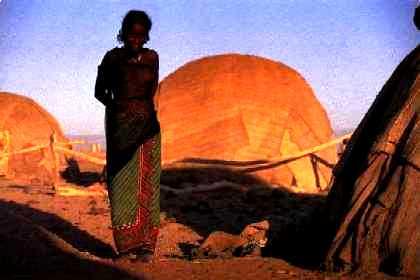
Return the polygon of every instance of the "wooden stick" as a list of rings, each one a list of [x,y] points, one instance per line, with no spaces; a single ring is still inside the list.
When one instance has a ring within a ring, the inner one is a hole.
[[[28,153],[42,149],[50,146],[50,144],[41,144],[43,145],[38,145],[22,149],[17,151],[7,152],[0,153],[1,156],[8,156],[12,155]],[[76,141],[72,141],[70,142],[55,142],[55,145],[78,144],[83,144],[82,142]]]
[[[178,195],[189,193],[205,192],[209,191],[213,191],[219,189],[227,188],[234,189],[241,191],[246,191],[246,188],[238,184],[226,181],[220,181],[209,185],[201,184],[194,187],[190,187],[181,189],[176,189],[166,185],[161,184],[160,187],[162,190],[174,193]],[[84,190],[77,188],[65,186],[56,186],[56,190],[55,194],[62,196],[107,196],[107,190],[100,191],[102,190],[97,190],[93,191],[88,189]]]
[[[245,172],[251,172],[259,170],[264,169],[272,168],[284,163],[295,160],[313,153],[315,153],[334,145],[342,141],[351,137],[351,133],[345,135],[328,142],[321,145],[304,150],[294,154],[283,157],[277,158],[272,158],[268,161],[261,161],[261,163],[256,163],[253,165],[245,168],[236,166],[231,168]],[[62,147],[58,145],[55,145],[55,150],[65,153],[65,154],[81,158],[88,161],[101,165],[106,165],[106,160],[91,156],[86,154]],[[15,152],[3,153],[2,156],[8,156],[12,154],[19,154],[26,153],[38,150],[50,146],[48,145],[40,145],[20,150]],[[201,162],[195,162],[194,165],[204,165],[210,167],[217,167],[226,168],[226,165],[222,164],[212,164]],[[188,163],[175,161],[174,164],[183,166],[188,165]]]
[[[55,132],[53,132],[50,137],[50,148],[53,164],[53,171],[54,175],[53,179],[54,185],[55,186],[59,184],[60,177],[59,170],[60,164],[59,159],[59,155],[56,150],[56,136]]]
[[[38,145],[26,148],[16,151],[1,153],[0,154],[3,156],[8,156],[17,154],[21,154],[28,153],[42,149],[50,146],[50,144],[41,144],[43,145]],[[68,142],[55,142],[55,146],[64,145],[70,144],[68,145],[75,144],[84,144],[84,142],[78,141],[72,141]],[[7,137],[6,139],[8,139]]]
[[[10,146],[10,135],[8,130],[6,130],[2,132],[1,131],[0,135],[2,135],[3,141],[3,148],[0,152],[0,175],[8,175],[9,157],[6,155],[5,154],[9,152]]]
[[[88,188],[84,189],[76,188],[68,186],[56,186],[55,188],[56,192],[55,194],[62,196],[106,196],[108,192],[104,189],[105,190],[92,190]]]
[[[46,144],[42,145],[38,145],[31,147],[27,148],[17,151],[10,152],[4,153],[3,152],[2,156],[8,156],[18,154],[22,154],[31,152],[43,149],[49,147],[49,144]]]
[[[10,134],[8,130],[4,130],[6,131],[2,131],[0,135],[2,135],[4,145],[3,154],[8,152],[9,151],[10,141]]]
[[[76,151],[62,147],[58,146],[56,146],[56,150],[68,155],[74,156],[91,162],[100,165],[105,165],[106,163],[106,159],[103,159],[91,156],[81,152]]]
[[[83,140],[75,140],[73,141],[65,142],[61,142],[57,141],[56,144],[61,145],[65,145],[63,146],[70,145],[79,144],[83,144],[87,143]]]
[[[315,153],[342,142],[342,141],[351,137],[352,133],[348,133],[350,134],[347,134],[332,140],[326,143],[307,149],[292,155],[291,155],[281,158],[276,159],[274,158],[269,159],[273,162],[282,161],[286,160],[300,157]]]
[[[284,163],[290,162],[309,155],[315,153],[342,142],[342,141],[351,137],[352,133],[350,133],[345,135],[323,144],[307,149],[304,150],[297,153],[276,159],[277,158],[271,158],[269,162],[256,165],[257,166],[253,167],[242,168],[241,171],[246,172],[252,172],[264,169],[273,168]]]
[[[208,185],[204,184],[200,184],[194,187],[190,187],[181,189],[176,189],[166,185],[161,184],[160,187],[163,190],[170,192],[172,192],[178,195],[188,193],[200,192],[204,192],[211,191],[224,188],[228,188],[235,189],[241,191],[246,191],[246,188],[241,185],[237,184],[228,181],[222,180],[224,181],[219,181]]]
[[[265,169],[273,168],[277,166],[309,155],[320,151],[337,144],[341,142],[346,139],[350,138],[352,134],[350,133],[345,135],[338,138],[332,140],[326,143],[301,151],[297,153],[277,158],[271,158],[268,160],[259,160],[254,163],[247,165],[246,167],[240,166],[241,161],[230,161],[229,165],[225,164],[211,163],[197,161],[191,162],[180,161],[170,162],[167,164],[172,164],[177,167],[188,166],[192,164],[195,165],[204,165],[208,167],[228,168],[244,172],[252,172]]]

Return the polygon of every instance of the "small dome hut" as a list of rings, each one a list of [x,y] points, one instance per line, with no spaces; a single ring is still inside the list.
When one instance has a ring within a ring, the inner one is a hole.
[[[0,92],[0,135],[0,152],[7,152],[12,153],[7,159],[7,167],[3,167],[3,175],[26,180],[38,180],[44,182],[52,180],[52,169],[54,168],[53,157],[48,149],[38,150],[22,154],[13,154],[13,152],[39,145],[44,145],[50,143],[50,137],[54,133],[57,141],[64,142],[68,142],[63,133],[57,120],[43,108],[30,98],[15,94],[4,92]]]
[[[162,128],[162,158],[164,164],[186,158],[237,161],[268,160],[285,156],[322,144],[331,140],[334,135],[326,112],[318,101],[309,85],[299,73],[286,65],[257,56],[234,54],[225,54],[206,57],[188,63],[165,78],[160,84],[156,100],[159,118]],[[305,157],[273,168],[254,172],[267,182],[284,186],[296,186],[309,190],[317,190],[326,186],[331,176],[331,168],[321,164],[315,164],[314,158]],[[337,156],[336,148],[332,147],[317,153],[317,158],[334,164]]]

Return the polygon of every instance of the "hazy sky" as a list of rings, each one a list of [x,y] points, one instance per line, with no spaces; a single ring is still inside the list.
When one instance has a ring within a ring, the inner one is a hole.
[[[116,36],[123,16],[129,9],[142,9],[149,13],[153,21],[151,40],[147,46],[156,49],[160,56],[160,80],[189,61],[208,55],[227,53],[253,54],[284,63],[298,71],[308,82],[325,108],[335,129],[347,128],[356,126],[395,67],[406,54],[417,45],[419,36],[411,20],[417,0],[187,0],[149,0],[145,1],[103,0],[0,0],[0,91],[16,92],[31,97],[43,106],[58,119],[66,133],[80,133],[84,134],[103,133],[103,107],[92,97],[97,67],[105,52],[117,45]]]

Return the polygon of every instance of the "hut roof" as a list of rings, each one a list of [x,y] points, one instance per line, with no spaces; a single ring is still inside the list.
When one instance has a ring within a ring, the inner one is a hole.
[[[21,148],[29,143],[36,145],[44,142],[54,131],[61,141],[65,139],[64,135],[58,122],[54,117],[32,99],[21,95],[5,92],[0,92],[0,106],[2,109],[0,112],[0,131],[8,130],[11,134],[12,138],[12,146],[15,150]]]
[[[57,140],[63,142],[67,140],[63,133],[57,120],[49,113],[32,99],[21,95],[5,92],[0,92],[0,132],[8,131],[10,140],[8,150],[11,152],[38,145],[48,144],[50,140],[50,136],[55,133]],[[45,169],[50,170],[53,165],[41,160],[44,159],[51,159],[46,155],[41,155],[39,151],[31,153],[11,156],[8,161],[8,173],[17,176],[28,177],[29,175],[35,177],[40,175],[38,166],[47,163]]]
[[[419,72],[420,47],[416,47],[400,64],[382,89],[350,140],[346,149],[335,169],[328,200],[327,215],[328,219],[327,236],[333,236],[326,260],[327,266],[334,270],[345,268],[352,270],[383,271],[393,274],[399,274],[420,277],[420,233],[419,229],[420,207],[420,196],[419,192],[420,172],[420,80]]]

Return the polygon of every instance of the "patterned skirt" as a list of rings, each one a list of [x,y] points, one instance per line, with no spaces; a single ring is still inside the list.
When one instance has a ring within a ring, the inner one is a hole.
[[[144,248],[154,251],[158,233],[160,210],[160,191],[159,186],[161,170],[161,137],[160,132],[142,142],[130,157],[116,170],[108,177],[108,190],[111,207],[111,217],[115,244],[119,253],[123,253],[135,248]],[[110,162],[112,168],[112,157],[108,157]]]

